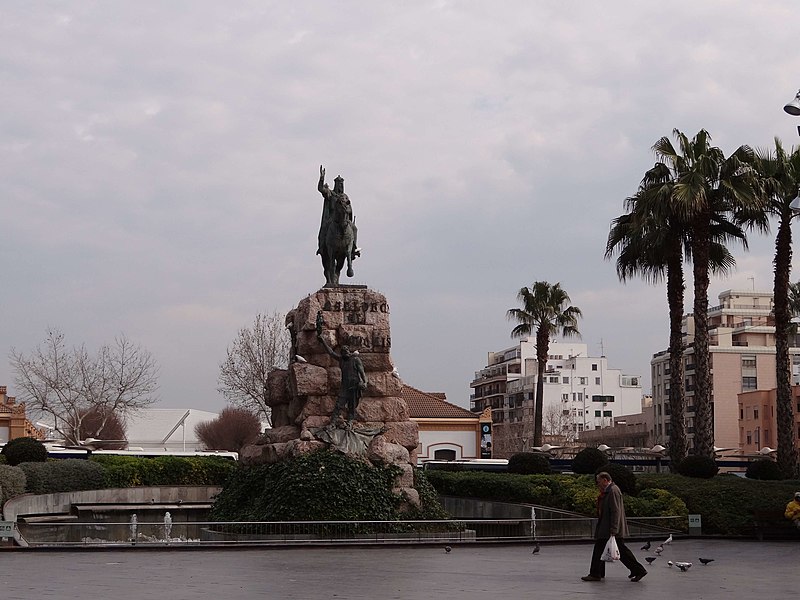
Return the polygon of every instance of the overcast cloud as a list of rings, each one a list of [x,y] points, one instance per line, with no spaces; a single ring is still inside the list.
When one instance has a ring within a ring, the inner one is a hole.
[[[43,339],[48,325],[63,329],[69,343],[95,347],[123,332],[153,353],[160,365],[160,406],[220,410],[225,402],[215,389],[219,365],[238,328],[250,324],[256,312],[286,311],[325,282],[315,249],[322,200],[316,189],[319,164],[326,165],[329,180],[341,173],[354,206],[362,249],[354,280],[387,294],[392,310],[393,359],[405,381],[426,391],[445,391],[452,402],[468,407],[469,383],[488,352],[513,345],[505,310],[516,305],[516,291],[536,280],[559,281],[585,316],[579,326],[593,356],[604,350],[612,366],[643,377],[648,391],[650,355],[668,346],[665,290],[636,281],[622,286],[603,255],[610,222],[653,162],[652,143],[677,128],[691,136],[704,127],[727,154],[741,144],[767,148],[778,135],[788,147],[797,143],[796,120],[781,111],[800,85],[795,2],[373,2],[7,2],[0,3],[0,236],[0,382],[15,393],[8,351],[29,350]],[[710,302],[724,289],[772,289],[772,238],[753,236],[749,254],[736,249],[738,269],[729,279],[712,281]]]

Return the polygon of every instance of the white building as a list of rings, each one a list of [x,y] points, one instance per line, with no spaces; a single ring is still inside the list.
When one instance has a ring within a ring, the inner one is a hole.
[[[543,427],[545,434],[562,436],[570,440],[576,439],[582,431],[611,426],[617,416],[641,412],[642,390],[639,376],[625,374],[622,370],[609,367],[606,356],[590,357],[587,344],[567,342],[551,342],[544,380]],[[474,390],[471,400],[471,410],[477,413],[491,407],[494,424],[532,423],[538,366],[536,358],[535,337],[531,336],[514,347],[498,352],[489,353],[486,367],[475,373],[475,378],[470,385]],[[523,451],[526,447],[514,448],[509,447],[509,451]],[[498,431],[495,427],[496,450]],[[528,438],[527,430],[522,436]]]
[[[202,443],[195,436],[195,426],[200,423],[213,420],[219,417],[217,413],[193,409],[160,409],[148,408],[136,412],[126,419],[126,434],[129,448],[141,448],[145,450],[186,451],[195,451],[203,449]]]

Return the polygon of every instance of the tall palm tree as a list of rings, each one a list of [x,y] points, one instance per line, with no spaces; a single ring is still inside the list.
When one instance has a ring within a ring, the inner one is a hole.
[[[577,319],[583,315],[579,308],[570,305],[570,296],[561,288],[560,283],[551,284],[545,281],[536,281],[530,288],[522,287],[517,296],[518,301],[522,304],[522,308],[512,308],[507,311],[507,318],[519,322],[511,331],[511,337],[523,337],[535,333],[536,339],[537,369],[537,381],[534,416],[534,446],[542,446],[542,434],[544,375],[548,358],[550,338],[554,335],[561,335],[567,337],[580,334],[577,328]]]
[[[776,406],[778,451],[777,462],[786,478],[799,476],[797,449],[794,442],[795,438],[791,391],[791,373],[789,349],[789,338],[792,333],[792,309],[790,299],[790,278],[792,254],[792,242],[791,221],[794,215],[790,204],[796,196],[800,182],[800,149],[794,148],[787,154],[780,141],[776,137],[774,153],[759,151],[756,156],[756,167],[759,179],[759,189],[769,200],[764,212],[777,218],[778,226],[775,243],[774,266],[774,310],[776,357]]]
[[[688,448],[685,419],[684,356],[685,346],[682,330],[685,285],[683,267],[684,257],[690,257],[687,228],[673,209],[674,180],[668,167],[661,162],[645,173],[636,194],[625,201],[627,213],[613,220],[607,241],[606,258],[619,254],[616,262],[618,277],[624,282],[637,275],[652,283],[666,280],[670,335],[668,348],[671,386],[669,391],[670,421],[669,448],[670,462],[672,470],[687,456]],[[712,225],[711,268],[715,273],[726,273],[736,263],[727,248],[718,240],[730,237],[744,237],[744,233],[731,223],[716,224]]]
[[[708,306],[708,293],[712,246],[712,227],[721,226],[723,233],[727,224],[745,214],[752,217],[761,203],[753,188],[753,172],[750,166],[753,160],[753,150],[746,146],[740,147],[727,159],[721,149],[711,146],[709,134],[703,129],[690,140],[676,128],[673,132],[678,142],[678,150],[667,137],[663,137],[652,147],[658,159],[670,169],[673,180],[672,198],[676,214],[686,224],[693,271],[695,336],[693,345],[695,368],[695,430],[694,447],[697,454],[709,457],[714,456],[714,432],[709,353]],[[741,241],[746,248],[746,239],[741,237]],[[752,225],[753,221],[746,221],[746,225]]]

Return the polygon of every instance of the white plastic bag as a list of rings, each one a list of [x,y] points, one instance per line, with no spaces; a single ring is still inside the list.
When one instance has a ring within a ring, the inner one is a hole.
[[[620,553],[615,537],[611,536],[608,541],[601,556],[601,560],[605,562],[612,562],[621,559]]]

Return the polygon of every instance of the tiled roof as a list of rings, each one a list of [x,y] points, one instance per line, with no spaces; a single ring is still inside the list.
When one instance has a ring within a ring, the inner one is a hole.
[[[410,418],[463,418],[478,419],[479,415],[473,413],[468,410],[448,402],[444,400],[446,394],[442,393],[425,393],[411,386],[404,384],[401,391],[402,398],[407,402]]]

